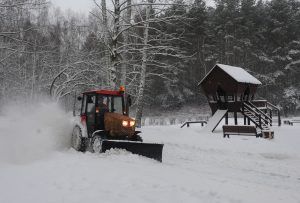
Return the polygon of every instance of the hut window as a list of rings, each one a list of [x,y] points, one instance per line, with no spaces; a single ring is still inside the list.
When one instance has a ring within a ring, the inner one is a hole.
[[[228,95],[228,101],[234,101],[234,96],[232,95]]]
[[[225,97],[226,96],[220,96],[221,103],[222,102],[226,102]]]

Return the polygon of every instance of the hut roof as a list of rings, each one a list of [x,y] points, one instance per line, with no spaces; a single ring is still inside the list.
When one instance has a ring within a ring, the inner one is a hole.
[[[205,79],[212,71],[214,69],[217,67],[219,67],[220,68],[235,80],[240,83],[244,83],[260,85],[262,84],[260,81],[250,74],[245,70],[243,68],[237,67],[221,64],[216,64],[208,73],[199,83],[198,85],[200,85]]]

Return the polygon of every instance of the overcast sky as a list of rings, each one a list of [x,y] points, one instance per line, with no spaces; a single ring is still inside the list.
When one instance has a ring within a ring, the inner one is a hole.
[[[94,7],[94,3],[93,0],[51,0],[54,6],[60,7],[62,10],[66,10],[69,9],[80,12],[87,14],[88,14],[89,11],[91,11],[91,8]]]
[[[51,0],[54,6],[60,7],[63,10],[71,9],[72,10],[86,14],[88,14],[90,10],[94,7],[95,7],[93,0]],[[208,2],[207,5],[211,6],[213,1],[211,0],[205,0]],[[99,0],[96,2],[100,2]],[[109,4],[109,1],[108,2]]]

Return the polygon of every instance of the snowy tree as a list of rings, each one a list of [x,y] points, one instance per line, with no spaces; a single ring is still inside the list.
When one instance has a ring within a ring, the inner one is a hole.
[[[74,93],[93,88],[106,88],[117,89],[119,85],[125,85],[127,93],[133,95],[138,121],[146,108],[158,107],[162,109],[170,109],[179,108],[183,105],[206,102],[197,89],[197,84],[213,66],[217,62],[244,67],[263,82],[258,94],[281,107],[288,106],[287,115],[298,109],[299,78],[300,4],[298,0],[273,0],[269,1],[237,0],[217,0],[215,8],[207,7],[202,0],[185,1],[181,0],[152,0],[95,0],[95,7],[87,19],[74,12],[63,12],[58,9],[52,10],[46,0],[0,0],[0,102],[6,102],[19,96],[29,101],[39,99],[41,94],[51,94],[54,99],[62,101],[68,105],[68,101],[73,99]]]

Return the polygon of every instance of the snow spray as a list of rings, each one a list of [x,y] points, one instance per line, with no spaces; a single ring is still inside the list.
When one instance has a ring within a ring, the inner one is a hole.
[[[0,118],[0,162],[16,163],[17,164],[29,162],[48,156],[52,152],[62,150],[70,147],[71,131],[72,131],[71,116],[64,111],[59,105],[53,102],[41,102],[28,104],[24,102],[23,104],[12,104],[2,108]]]

